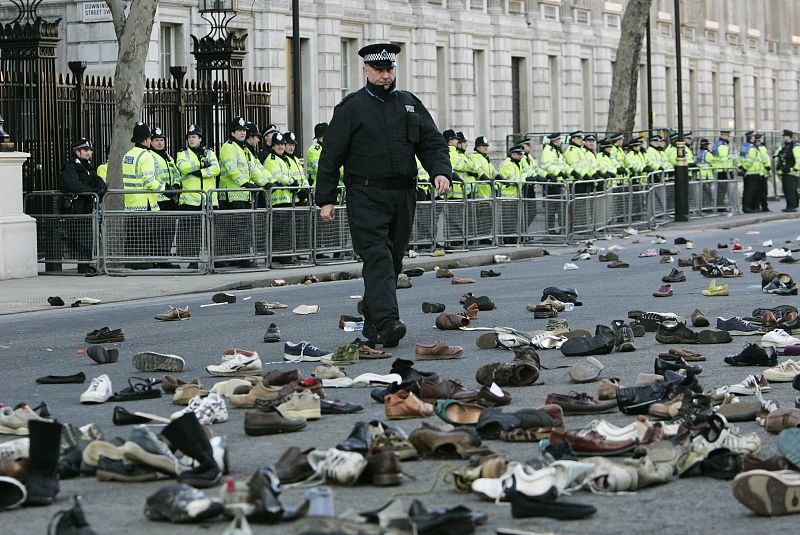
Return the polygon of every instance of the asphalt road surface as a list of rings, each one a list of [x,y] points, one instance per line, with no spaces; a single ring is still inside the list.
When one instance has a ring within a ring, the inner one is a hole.
[[[362,281],[351,281],[235,292],[239,299],[236,304],[202,308],[211,295],[154,299],[73,309],[58,309],[0,317],[0,357],[5,371],[0,375],[0,400],[7,404],[47,402],[59,420],[79,425],[95,422],[109,437],[126,437],[131,428],[111,424],[113,404],[81,406],[77,398],[88,385],[37,385],[34,378],[48,374],[71,374],[82,370],[90,378],[107,372],[116,390],[124,388],[130,375],[142,375],[133,368],[130,356],[144,350],[179,354],[188,362],[180,378],[200,377],[208,389],[216,380],[205,373],[205,366],[219,362],[222,351],[234,347],[257,350],[265,362],[281,361],[283,344],[264,344],[261,337],[270,321],[277,321],[285,341],[306,340],[332,350],[355,337],[337,328],[339,314],[355,314],[355,295],[362,294]],[[430,273],[413,280],[414,287],[398,292],[403,317],[410,333],[394,351],[395,356],[414,358],[414,343],[441,340],[466,348],[461,360],[421,363],[417,366],[474,387],[474,371],[485,363],[510,360],[513,354],[500,350],[479,350],[474,346],[475,332],[437,331],[433,326],[435,315],[422,314],[419,303],[426,300],[441,301],[456,312],[459,298],[466,290],[492,297],[499,309],[480,313],[478,326],[506,325],[528,330],[543,328],[547,320],[535,320],[524,306],[538,301],[545,286],[576,287],[584,306],[560,315],[574,327],[594,331],[595,324],[625,318],[628,310],[672,311],[687,317],[698,307],[710,318],[749,315],[754,307],[798,302],[797,298],[762,294],[758,275],[752,274],[741,253],[728,253],[738,261],[745,276],[724,281],[731,285],[730,297],[706,298],[699,293],[710,281],[688,270],[688,282],[675,284],[675,297],[658,299],[651,296],[673,265],[659,265],[659,258],[636,258],[640,252],[653,246],[649,237],[640,236],[641,245],[631,244],[632,238],[597,243],[602,246],[617,242],[627,247],[619,256],[632,264],[630,269],[609,270],[595,258],[580,263],[577,271],[561,271],[574,250],[552,250],[552,256],[500,266],[501,278],[479,279],[479,268],[457,270],[457,276],[477,278],[477,285],[454,286]],[[702,533],[797,532],[797,517],[758,518],[733,499],[730,482],[704,478],[690,478],[624,495],[594,495],[584,491],[562,499],[596,505],[598,512],[586,521],[562,522],[546,519],[512,519],[509,508],[457,493],[440,481],[435,491],[420,498],[435,506],[462,504],[489,512],[489,522],[477,532],[492,534],[497,527],[514,527],[538,532],[589,533],[698,532]],[[144,499],[167,481],[129,484],[98,482],[91,477],[62,481],[60,498],[52,507],[18,509],[0,514],[3,535],[44,533],[51,514],[69,505],[69,497],[78,492],[83,498],[87,516],[98,533],[221,533],[226,525],[222,518],[205,526],[158,524],[144,519]],[[229,435],[231,475],[245,479],[259,467],[274,462],[288,446],[328,448],[345,438],[356,421],[383,418],[383,405],[370,401],[368,389],[327,389],[327,397],[365,404],[365,411],[353,415],[325,416],[300,433],[250,438],[243,433],[244,410],[229,407],[230,421],[214,426],[215,433]],[[422,460],[404,463],[403,470],[415,477],[398,488],[334,487],[337,512],[370,510],[387,502],[394,492],[428,489],[440,461]],[[777,247],[800,231],[795,222],[781,221],[748,228],[687,232],[697,249],[682,252],[682,257],[736,237],[759,251],[763,240],[772,239]],[[663,347],[651,333],[636,339],[637,351],[598,357],[606,365],[605,377],[620,377],[624,384],[633,384],[638,372],[651,372],[653,359]],[[739,351],[747,339],[736,336],[732,344],[691,347],[709,357],[700,379],[705,387],[734,384],[756,370],[728,367],[721,358]],[[118,363],[100,366],[76,354],[86,333],[103,326],[124,328],[127,340],[116,345],[122,354]],[[513,408],[540,406],[549,392],[585,391],[595,395],[596,384],[570,385],[566,369],[542,370],[543,385],[513,389]],[[519,461],[532,457],[537,445],[489,441],[484,444]],[[126,408],[168,415],[177,408],[166,398],[128,403]],[[169,306],[191,306],[190,321],[160,323],[151,317]],[[253,316],[253,302],[260,299],[278,300],[291,306],[273,316]],[[774,384],[769,395],[783,407],[792,407],[796,394],[789,383]],[[347,367],[350,377],[368,371],[388,373],[391,360],[376,360]],[[741,424],[742,431],[758,431],[767,453],[775,450],[775,436],[766,434],[754,423]],[[553,350],[540,352],[543,363],[549,366],[576,362]],[[319,315],[295,316],[290,309],[299,304],[320,304]],[[292,533],[292,525],[253,526],[256,533]],[[265,369],[299,367],[306,376],[312,374],[314,363],[265,365]],[[593,419],[587,415],[566,418],[566,428],[579,428]],[[282,496],[285,504],[297,504],[304,490],[287,489]],[[633,418],[617,413],[603,416],[615,425],[627,425]],[[800,265],[775,264],[798,279]],[[410,433],[420,421],[406,420],[399,425]],[[666,233],[669,247],[677,233]]]

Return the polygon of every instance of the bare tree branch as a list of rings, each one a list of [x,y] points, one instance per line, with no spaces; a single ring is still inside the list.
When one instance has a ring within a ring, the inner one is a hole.
[[[618,44],[612,77],[612,85],[610,99],[607,131],[631,132],[633,130],[637,100],[637,90],[639,74],[639,65],[642,43],[645,30],[645,25],[650,13],[652,0],[629,0],[622,19],[620,39]]]
[[[117,39],[120,40],[126,26],[125,5],[123,0],[104,0],[110,9]]]

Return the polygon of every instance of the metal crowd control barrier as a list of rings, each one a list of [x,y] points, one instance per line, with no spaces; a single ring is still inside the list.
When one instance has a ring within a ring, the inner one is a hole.
[[[513,181],[495,180],[494,183],[497,245],[518,245],[522,234],[521,203],[522,190],[526,183]]]
[[[185,273],[204,273],[208,271],[209,252],[207,248],[205,202],[201,191],[193,190],[182,191],[178,190],[161,192],[166,194],[201,193],[201,206],[196,210],[174,210],[137,211],[124,209],[125,194],[154,194],[152,190],[109,190],[103,199],[101,228],[104,271],[109,275],[129,273],[133,269],[142,274]],[[185,268],[179,264],[188,264]]]
[[[434,208],[435,212],[434,216],[435,230],[434,235],[437,246],[441,246],[454,251],[458,250],[462,251],[467,249],[467,222],[466,207],[463,198],[447,198],[434,200]]]
[[[282,193],[291,200],[274,205],[269,212],[269,227],[273,231],[268,233],[267,248],[269,266],[283,265],[304,266],[313,265],[315,261],[314,254],[315,233],[314,228],[317,212],[313,207],[310,187],[270,187],[268,199],[274,199]],[[341,218],[346,222],[346,216]]]
[[[433,198],[433,191],[431,186],[431,190],[428,194],[427,198],[422,198],[418,194],[416,205],[416,211],[409,243],[409,248],[419,250],[423,249],[432,251],[435,247],[436,217],[435,202]]]
[[[347,207],[345,203],[345,186],[338,186],[338,193],[339,203],[334,206],[334,221],[330,223],[322,222],[318,215],[321,208],[314,206],[314,202],[309,201],[313,208],[314,215],[313,250],[315,264],[327,264],[351,262],[355,257],[349,229]]]
[[[520,236],[523,243],[560,244],[566,244],[569,238],[567,220],[570,190],[569,185],[559,182],[528,182],[520,202],[522,223]]]
[[[80,272],[90,269],[99,270],[100,259],[99,196],[94,193],[68,194],[52,191],[27,193],[24,198],[24,212],[36,220],[37,242],[37,258],[39,263],[44,263],[46,272],[61,272],[65,264],[77,264]]]
[[[206,199],[211,264],[211,268],[214,272],[258,269],[264,268],[268,266],[270,226],[267,192],[262,188],[214,189],[208,191]],[[234,200],[242,203],[242,207],[230,208],[230,194],[237,195]],[[214,196],[219,197],[220,207],[215,209],[210,201]],[[239,199],[242,193],[247,194],[243,200]]]
[[[466,224],[466,244],[468,249],[477,249],[495,246],[495,200],[493,196],[493,181],[476,181],[471,184],[471,191],[465,200]]]
[[[595,213],[598,203],[594,202],[596,197],[604,198],[603,192],[596,192],[595,187],[596,181],[592,180],[581,180],[570,183],[570,213],[568,216],[568,234],[571,238],[586,239],[595,236]]]

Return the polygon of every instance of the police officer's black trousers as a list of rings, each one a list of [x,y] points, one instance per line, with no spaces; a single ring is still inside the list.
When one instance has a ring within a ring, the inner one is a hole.
[[[786,205],[786,209],[798,209],[798,177],[784,173],[781,177],[782,183],[782,188],[784,193]]]
[[[363,301],[365,325],[380,330],[387,321],[400,319],[396,295],[397,278],[402,271],[402,261],[408,245],[414,219],[416,194],[414,188],[400,189],[386,189],[370,186],[352,185],[347,188],[347,203],[348,221],[354,249],[363,261],[362,274],[365,286]]]
[[[757,193],[756,202],[760,207],[761,211],[766,212],[770,211],[768,204],[768,188],[769,182],[767,177],[762,176],[757,183]]]
[[[758,211],[760,210],[758,195],[759,181],[764,179],[758,175],[753,175],[746,174],[743,178],[742,210],[746,213]]]

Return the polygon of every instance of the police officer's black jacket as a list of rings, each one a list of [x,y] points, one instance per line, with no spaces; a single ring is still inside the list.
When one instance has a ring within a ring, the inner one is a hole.
[[[76,156],[68,160],[63,167],[59,182],[60,190],[64,193],[94,193],[103,194],[107,189],[107,185],[101,178],[97,176],[95,166],[88,160],[81,159]]]
[[[343,164],[345,186],[353,183],[390,184],[394,187],[408,183],[408,188],[414,188],[417,175],[415,154],[431,177],[442,175],[450,179],[452,172],[447,145],[426,108],[414,94],[392,87],[388,90],[367,82],[366,87],[348,95],[337,105],[325,135],[325,146],[319,161],[316,189],[316,205],[336,204],[339,169]]]

